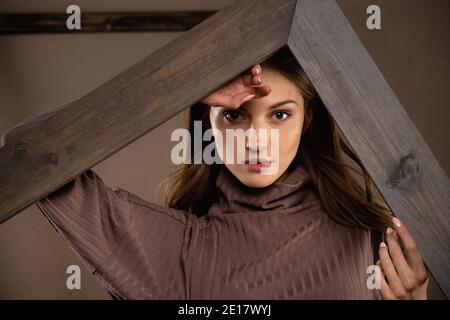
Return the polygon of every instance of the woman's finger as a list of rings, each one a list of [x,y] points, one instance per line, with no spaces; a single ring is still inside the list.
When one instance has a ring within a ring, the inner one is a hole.
[[[262,72],[262,68],[260,64],[258,64],[254,65],[251,69],[251,74],[254,75],[260,75]]]
[[[395,268],[399,277],[402,282],[404,288],[408,291],[413,290],[416,284],[416,280],[409,265],[408,264],[398,241],[397,234],[393,229],[389,227],[386,231],[386,239],[389,251],[389,254],[393,262]]]
[[[379,250],[380,262],[383,271],[389,284],[389,286],[396,297],[402,299],[406,298],[407,293],[399,277],[389,254],[387,245],[381,241]]]
[[[243,89],[247,92],[251,92],[251,94],[255,94],[258,97],[263,97],[268,95],[269,93],[270,95],[271,90],[270,86],[266,85],[256,84],[244,84]],[[245,82],[250,83],[254,80],[249,80],[249,75],[247,75],[243,78],[247,77],[247,80],[242,80]]]
[[[227,95],[219,94],[216,93],[205,99],[204,98],[205,103],[211,105],[211,107],[223,107],[229,109],[236,109],[240,107],[244,102],[248,101],[254,97],[254,96],[255,95],[250,92],[242,92],[242,93],[232,96]]]
[[[240,76],[245,86],[260,85],[262,81],[262,68],[260,64],[256,64],[248,71],[246,71]]]
[[[395,300],[396,298],[385,278],[385,275],[380,263],[380,261],[379,260],[376,264],[377,269],[376,272],[378,278],[379,276],[380,286],[380,291],[381,295],[384,300]]]
[[[263,80],[261,75],[249,75],[248,74],[241,76],[241,77],[243,88],[247,90],[246,91],[250,90],[251,92],[257,96],[262,97],[268,95],[271,91],[271,90],[270,86],[266,85],[262,85]]]
[[[243,74],[245,75],[241,75],[242,84],[247,87],[256,86],[260,85],[262,82],[262,75],[257,75]]]
[[[415,241],[407,228],[399,219],[394,217],[393,221],[395,229],[403,243],[406,251],[410,266],[417,278],[420,283],[425,282],[427,278],[427,271],[423,261],[422,257],[418,248]]]
[[[224,94],[220,92],[216,92],[207,97],[202,100],[204,103],[209,105],[213,107],[219,106],[232,109],[236,109],[240,107],[243,103],[255,98],[266,96],[271,90],[269,86],[263,86],[256,88],[257,87],[252,88],[248,88],[245,90],[233,95]]]

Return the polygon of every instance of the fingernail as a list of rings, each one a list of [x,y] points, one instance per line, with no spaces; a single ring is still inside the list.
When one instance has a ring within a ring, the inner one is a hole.
[[[258,79],[258,84],[261,84],[262,80],[260,76]]]
[[[395,217],[393,218],[393,222],[396,227],[400,227],[401,225],[401,223],[399,219]]]
[[[389,227],[386,229],[386,233],[388,234],[392,233],[393,229]]]
[[[381,242],[380,245],[380,247],[387,247],[385,243],[383,242]]]
[[[243,101],[247,101],[253,98],[255,95],[253,94],[254,95],[249,95],[243,98]]]
[[[256,69],[256,73],[258,76],[261,72],[261,68],[258,66]]]

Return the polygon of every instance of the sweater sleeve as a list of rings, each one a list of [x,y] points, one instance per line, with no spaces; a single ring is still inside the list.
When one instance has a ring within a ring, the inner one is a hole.
[[[127,225],[132,205],[128,199],[128,192],[120,188],[112,188],[106,185],[103,181],[92,169],[88,169],[66,184],[50,194],[36,202],[37,206],[62,238],[67,241],[69,245],[87,266],[92,274],[109,256],[118,245]],[[6,132],[2,137],[2,145],[13,143],[24,132],[37,125],[70,104],[70,102],[51,110],[31,116]]]

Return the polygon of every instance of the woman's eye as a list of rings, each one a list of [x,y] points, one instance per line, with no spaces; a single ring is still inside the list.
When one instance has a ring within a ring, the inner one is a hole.
[[[273,114],[273,115],[277,121],[282,121],[287,119],[290,115],[290,114],[285,111],[278,111]]]
[[[241,115],[239,114],[241,113],[235,110],[230,110],[232,111],[228,111],[224,112],[224,116],[228,121],[232,122],[238,120]]]

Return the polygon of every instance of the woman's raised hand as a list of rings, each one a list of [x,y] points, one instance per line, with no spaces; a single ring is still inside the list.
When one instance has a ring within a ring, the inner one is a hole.
[[[234,78],[224,85],[212,93],[201,100],[200,102],[212,106],[221,106],[226,108],[237,109],[244,103],[256,97],[262,97],[270,94],[271,88],[267,85],[262,85],[262,66],[259,64],[253,66],[250,70],[243,73]]]
[[[381,269],[381,294],[384,299],[392,300],[395,299],[427,299],[428,273],[418,248],[412,236],[406,226],[397,218],[393,219],[395,230],[387,228],[386,245],[383,241],[380,245],[379,252],[380,260],[376,263]],[[402,250],[398,239],[400,238],[404,246]]]

